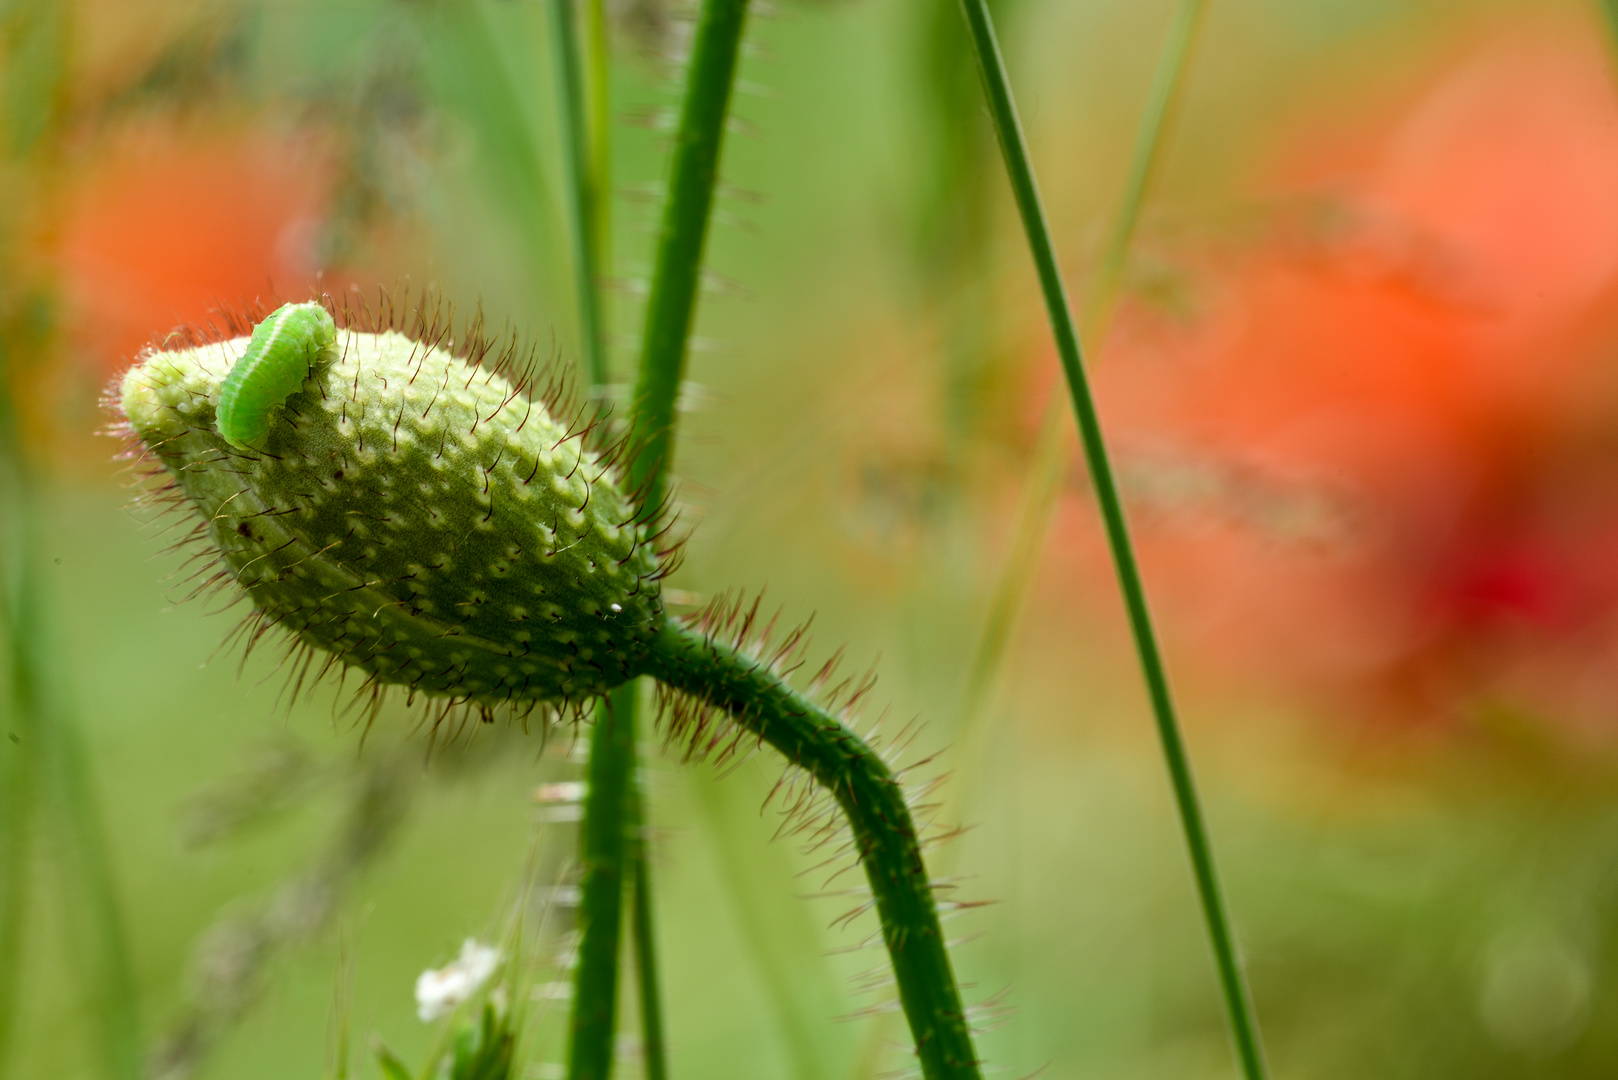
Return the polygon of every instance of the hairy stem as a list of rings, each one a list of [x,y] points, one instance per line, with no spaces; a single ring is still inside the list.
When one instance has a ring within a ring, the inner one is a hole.
[[[633,907],[631,915],[635,946],[646,1080],[667,1080],[667,1058],[663,1024],[650,869],[646,791],[643,780],[645,767],[637,760],[630,793],[629,818]]]
[[[979,1080],[981,1075],[910,812],[897,780],[878,755],[829,713],[792,689],[762,662],[670,620],[655,640],[647,671],[670,687],[726,711],[737,723],[807,772],[834,797],[848,819],[873,897],[923,1076],[928,1080]]]
[[[632,887],[643,1029],[652,1080],[662,1080],[664,1060],[654,941],[651,936],[650,882],[638,833],[643,813],[636,746],[637,696],[632,682],[599,706],[591,744],[590,783],[583,810],[583,879],[581,883],[581,938],[570,1026],[569,1073],[571,1080],[602,1080],[611,1074],[617,1022],[616,1009],[622,940],[622,904],[625,885]],[[573,243],[582,350],[592,398],[599,401],[609,377],[601,280],[607,237],[604,191],[611,176],[604,118],[607,113],[607,60],[603,13],[598,2],[591,2],[585,16],[590,50],[588,72],[582,60],[572,0],[549,0],[550,25],[568,168],[567,198]]]
[[[1238,1058],[1247,1080],[1260,1080],[1267,1074],[1259,1034],[1214,861],[1212,847],[1174,707],[1141,576],[1084,366],[1079,341],[1000,52],[985,0],[961,0],[984,82],[986,97],[1035,264],[1069,388],[1071,401],[1140,661],[1189,852]]]
[[[746,0],[705,0],[701,9],[671,169],[669,196],[657,256],[636,385],[629,443],[637,449],[628,465],[630,485],[643,491],[643,508],[652,513],[661,504],[673,431],[676,401],[684,368],[727,113],[744,24]],[[635,798],[632,696],[620,691],[597,717],[597,731],[592,739],[591,788],[584,807],[586,844],[598,844],[586,853],[586,874],[581,886],[581,908],[591,908],[581,939],[569,1065],[569,1080],[592,1080],[610,1072],[615,1000],[621,893],[609,898],[595,893],[622,887],[626,857],[634,857],[637,917],[644,902],[646,920],[640,927],[642,1006],[647,1012],[648,1060],[665,1069],[655,985],[655,957],[649,965],[650,896],[641,899],[650,876],[640,844],[625,845],[624,798]],[[612,749],[598,765],[597,747],[623,739],[628,732],[628,756]],[[599,795],[595,787],[598,773],[605,786]],[[586,991],[606,1000],[583,1000]],[[609,821],[594,821],[598,809]],[[575,109],[582,126],[583,105]]]
[[[630,468],[631,487],[643,490],[643,512],[649,516],[661,505],[671,448],[677,397],[685,366],[690,328],[693,321],[725,127],[745,21],[747,0],[702,0],[674,150],[665,209],[648,304],[647,319],[635,391],[634,443],[641,448]]]
[[[635,751],[634,706],[635,682],[620,685],[597,709],[592,731],[581,835],[580,936],[569,1044],[568,1077],[572,1080],[605,1080],[612,1072],[625,869],[625,847]]]
[[[662,503],[671,451],[677,400],[685,366],[725,126],[745,22],[746,0],[704,0],[700,10],[672,162],[668,196],[657,253],[633,400],[630,445],[638,449],[628,464],[630,486],[641,491],[643,517],[655,513]],[[634,836],[628,849],[632,862],[634,917],[648,1080],[664,1080],[667,1070],[654,943],[649,861],[645,842],[644,793],[636,777],[629,785]]]

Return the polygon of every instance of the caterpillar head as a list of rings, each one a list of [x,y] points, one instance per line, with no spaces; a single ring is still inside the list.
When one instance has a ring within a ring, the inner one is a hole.
[[[360,668],[375,684],[487,706],[588,698],[639,673],[647,644],[664,620],[658,588],[663,566],[606,456],[586,448],[586,429],[564,427],[509,369],[513,347],[496,364],[479,363],[489,347],[475,335],[458,350],[447,343],[447,326],[429,310],[415,315],[413,336],[345,312],[338,330],[323,309],[305,325],[332,328],[329,339],[269,359],[268,373],[242,368],[266,359],[252,347],[281,308],[248,336],[147,351],[114,392],[141,454],[156,460],[179,504],[200,518],[199,533],[255,607],[252,636],[273,623],[338,664]],[[220,431],[221,394],[238,406]]]

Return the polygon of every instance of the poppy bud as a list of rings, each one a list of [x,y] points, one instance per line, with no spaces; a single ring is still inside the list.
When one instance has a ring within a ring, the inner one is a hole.
[[[607,691],[641,671],[647,647],[665,620],[658,593],[659,561],[611,465],[498,371],[469,364],[446,349],[399,333],[343,329],[295,392],[269,409],[266,430],[251,448],[235,446],[217,431],[221,387],[247,350],[248,338],[149,352],[123,377],[118,400],[136,439],[173,479],[178,499],[204,522],[204,539],[265,619],[380,683],[485,704],[583,698]]]

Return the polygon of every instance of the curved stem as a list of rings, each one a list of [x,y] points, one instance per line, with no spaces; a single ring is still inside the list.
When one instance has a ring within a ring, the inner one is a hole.
[[[983,79],[985,94],[1044,296],[1084,450],[1145,681],[1191,861],[1237,1055],[1247,1080],[1263,1080],[1266,1074],[1262,1045],[1248,988],[1215,865],[1212,846],[1176,714],[1166,672],[1097,411],[1084,368],[1080,344],[1004,66],[985,0],[961,0]]]
[[[810,775],[835,798],[847,817],[872,894],[925,1080],[980,1080],[980,1071],[910,812],[897,781],[881,758],[833,716],[790,687],[767,666],[729,646],[671,621],[665,625],[654,644],[646,671],[668,686],[721,709]]]

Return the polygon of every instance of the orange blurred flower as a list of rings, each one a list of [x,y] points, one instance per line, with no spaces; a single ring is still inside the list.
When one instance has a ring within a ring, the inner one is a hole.
[[[1307,230],[1281,229],[1240,255],[1198,259],[1195,314],[1177,319],[1135,305],[1125,311],[1098,378],[1104,418],[1130,471],[1149,585],[1171,635],[1194,638],[1210,661],[1376,717],[1456,716],[1482,704],[1534,711],[1618,733],[1618,95],[1601,38],[1587,26],[1574,33],[1540,28],[1489,41],[1446,70],[1348,170],[1342,151],[1312,136],[1283,185],[1319,207]],[[1332,177],[1308,163],[1336,160]]]
[[[108,373],[128,363],[143,345],[173,326],[206,320],[213,306],[307,295],[319,266],[316,246],[333,179],[328,157],[310,139],[239,131],[188,132],[165,126],[149,126],[122,133],[99,148],[70,195],[59,250],[77,341]]]

